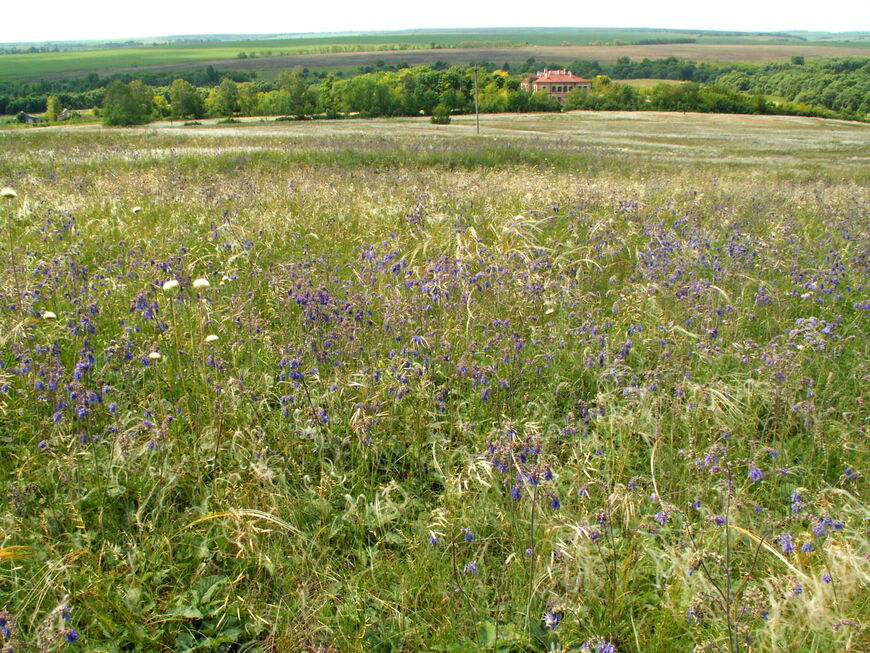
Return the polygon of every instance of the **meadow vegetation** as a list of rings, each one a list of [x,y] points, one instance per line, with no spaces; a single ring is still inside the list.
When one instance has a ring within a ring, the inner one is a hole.
[[[0,646],[5,650],[351,651],[866,651],[870,563],[867,558],[868,298],[868,125],[798,118],[573,113],[538,116],[486,115],[479,138],[467,116],[440,127],[422,119],[244,124],[215,127],[78,128],[0,131],[0,293]]]

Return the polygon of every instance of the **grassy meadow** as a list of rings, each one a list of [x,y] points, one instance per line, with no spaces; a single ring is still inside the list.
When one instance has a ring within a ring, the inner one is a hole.
[[[418,119],[180,125],[161,123],[123,130],[82,127],[0,130],[0,487],[0,650],[443,652],[863,651],[868,649],[867,441],[870,214],[870,125],[802,118],[635,113],[486,115],[476,136],[473,116],[440,127]]]

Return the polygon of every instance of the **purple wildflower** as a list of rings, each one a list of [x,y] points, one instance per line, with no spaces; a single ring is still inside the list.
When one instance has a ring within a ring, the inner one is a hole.
[[[791,497],[792,501],[791,506],[791,511],[796,514],[801,513],[803,509],[803,497],[797,491],[793,491]]]
[[[562,618],[560,613],[552,610],[547,610],[543,616],[543,620],[545,627],[551,630],[555,629],[560,623]]]
[[[795,549],[795,545],[792,537],[790,533],[786,532],[775,538],[780,544],[783,553],[789,554],[793,553]]]

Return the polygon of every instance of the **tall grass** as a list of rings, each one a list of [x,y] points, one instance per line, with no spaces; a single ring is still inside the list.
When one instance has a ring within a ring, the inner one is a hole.
[[[0,182],[19,194],[0,205],[5,247],[0,316],[0,471],[6,501],[0,517],[0,642],[19,650],[85,650],[564,651],[860,651],[866,644],[868,562],[866,556],[868,194],[832,159],[828,172],[692,164],[690,168],[556,142],[517,139],[479,148],[477,140],[255,140],[250,154],[203,152],[196,137],[172,137],[174,154],[148,155],[166,137],[115,133],[70,137],[64,167],[51,164],[52,135],[12,141],[0,166]]]

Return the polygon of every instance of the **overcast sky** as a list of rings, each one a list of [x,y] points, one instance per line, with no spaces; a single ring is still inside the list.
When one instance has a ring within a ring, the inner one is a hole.
[[[218,0],[196,3],[179,0],[153,0],[129,3],[118,0],[42,0],[31,5],[15,0],[6,0],[0,27],[0,42],[136,38],[184,34],[244,33],[249,34],[388,30],[448,27],[559,26],[571,27],[649,27],[752,31],[808,30],[813,31],[870,31],[870,0],[731,0],[719,3],[702,0],[621,0],[613,1],[553,0],[543,3],[499,1],[431,0],[422,3],[409,0],[334,0],[307,2],[255,0]]]

